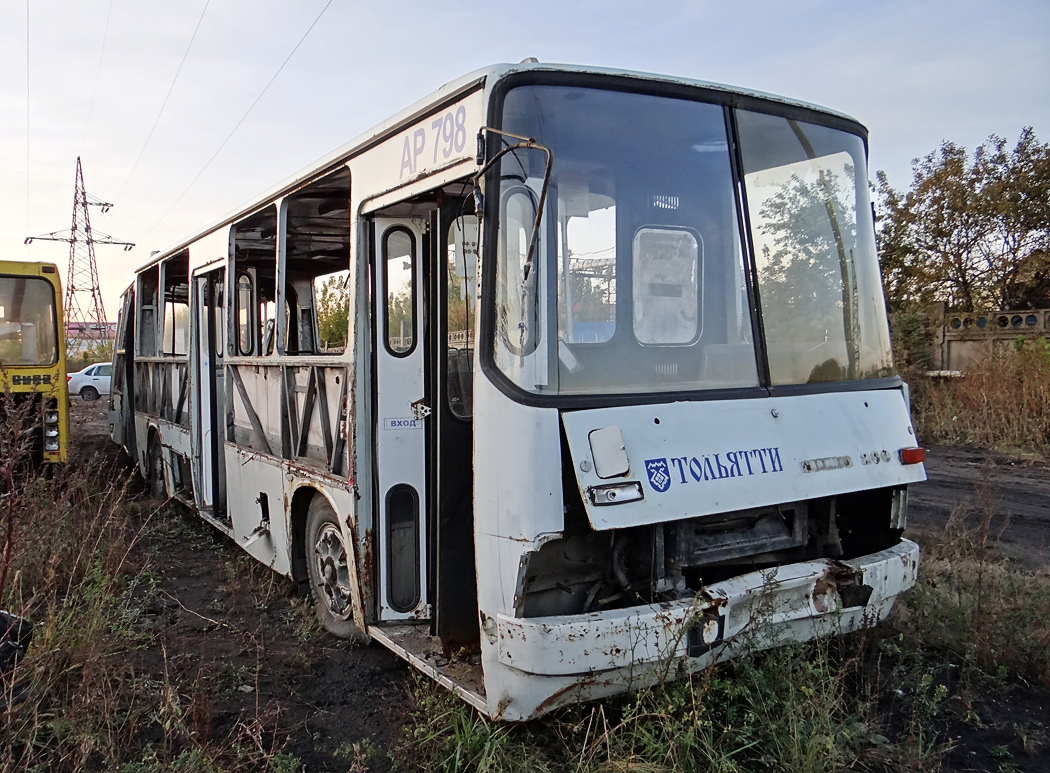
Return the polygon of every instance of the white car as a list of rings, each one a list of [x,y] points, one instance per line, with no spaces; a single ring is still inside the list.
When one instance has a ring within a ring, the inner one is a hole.
[[[112,367],[111,363],[98,363],[90,366],[80,371],[67,376],[69,394],[78,394],[85,400],[96,400],[102,395],[108,395],[110,390]]]

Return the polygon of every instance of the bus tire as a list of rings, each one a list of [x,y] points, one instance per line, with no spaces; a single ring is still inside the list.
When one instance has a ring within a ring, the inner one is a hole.
[[[147,447],[147,460],[146,479],[151,497],[158,500],[166,499],[163,458],[160,443],[155,433],[150,436]]]
[[[318,619],[325,630],[339,638],[360,641],[365,640],[353,619],[353,608],[345,546],[337,518],[331,506],[325,497],[318,493],[312,497],[307,511],[305,548],[310,589]]]

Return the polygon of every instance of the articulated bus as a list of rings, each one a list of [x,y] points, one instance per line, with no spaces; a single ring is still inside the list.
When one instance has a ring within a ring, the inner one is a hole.
[[[880,620],[917,575],[918,547],[904,538],[908,485],[926,478],[903,384],[894,368],[875,246],[864,127],[847,116],[800,102],[682,78],[528,62],[496,66],[462,77],[369,131],[235,213],[154,257],[124,294],[115,353],[110,426],[158,495],[179,498],[273,571],[309,585],[321,623],[337,636],[380,642],[493,718],[518,720],[697,669],[742,650],[855,629]]]
[[[63,328],[62,291],[57,266],[48,263],[0,260],[0,398],[3,402],[3,415],[6,420],[19,422],[19,433],[33,462],[62,463],[68,459],[68,398]]]

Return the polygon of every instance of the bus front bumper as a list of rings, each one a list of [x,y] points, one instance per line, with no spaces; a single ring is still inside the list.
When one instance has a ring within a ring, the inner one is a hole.
[[[684,658],[706,663],[744,649],[762,649],[793,641],[805,641],[823,634],[844,633],[875,624],[888,613],[898,595],[915,584],[918,568],[919,546],[906,539],[891,548],[851,560],[813,560],[748,573],[705,587],[696,598],[587,614],[522,619],[497,614],[499,663],[527,674],[546,676],[587,675],[659,663],[668,665]]]

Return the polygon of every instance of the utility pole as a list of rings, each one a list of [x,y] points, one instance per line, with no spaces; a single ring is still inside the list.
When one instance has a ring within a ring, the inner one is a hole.
[[[94,244],[121,245],[127,252],[135,245],[117,240],[106,234],[91,229],[88,207],[98,205],[105,214],[113,205],[88,195],[84,185],[81,158],[77,156],[72,222],[70,232],[54,232],[24,239],[26,245],[35,240],[62,241],[71,244],[64,303],[66,348],[69,355],[79,354],[81,347],[92,342],[108,339],[108,327],[97,272]],[[81,305],[80,297],[91,295],[88,304]]]

